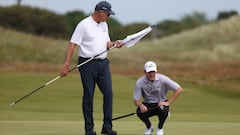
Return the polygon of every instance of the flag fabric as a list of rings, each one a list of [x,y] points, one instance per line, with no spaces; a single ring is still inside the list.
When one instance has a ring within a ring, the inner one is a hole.
[[[148,26],[150,27],[145,28],[144,30],[140,31],[137,33],[130,35],[128,35],[124,40],[123,38],[123,43],[128,47],[130,47],[134,45],[141,39],[146,35],[152,30],[152,27]]]

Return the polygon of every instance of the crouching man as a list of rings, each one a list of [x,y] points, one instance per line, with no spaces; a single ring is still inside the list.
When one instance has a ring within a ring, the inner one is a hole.
[[[156,135],[163,135],[163,126],[168,116],[169,112],[169,107],[173,102],[179,95],[183,90],[181,86],[177,83],[166,76],[157,72],[157,67],[156,63],[152,61],[149,61],[145,63],[144,67],[144,71],[145,75],[139,78],[136,82],[135,88],[134,91],[134,103],[137,107],[137,115],[142,122],[146,125],[146,129],[144,133],[144,135],[151,135],[153,131],[153,126],[150,121],[149,118],[155,115],[158,116],[159,121],[156,132]],[[168,100],[167,98],[167,92],[172,89],[173,93]],[[143,101],[140,100],[143,98]]]

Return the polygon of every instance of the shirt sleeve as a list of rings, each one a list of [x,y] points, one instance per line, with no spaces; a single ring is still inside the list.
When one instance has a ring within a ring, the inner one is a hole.
[[[163,82],[166,86],[168,90],[173,90],[173,91],[177,90],[180,86],[180,85],[168,77],[167,76],[163,76],[162,81],[163,79]]]
[[[133,96],[134,100],[140,100],[142,97],[142,91],[140,79],[138,80],[137,80],[135,85],[134,92],[134,98]]]
[[[78,45],[81,45],[82,40],[83,40],[84,33],[85,29],[84,31],[84,25],[80,22],[75,29],[70,40],[70,42]]]

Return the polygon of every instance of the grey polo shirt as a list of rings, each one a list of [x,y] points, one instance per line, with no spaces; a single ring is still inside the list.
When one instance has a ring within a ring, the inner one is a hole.
[[[156,72],[155,79],[153,82],[147,80],[146,76],[145,75],[140,78],[136,81],[136,83],[134,91],[134,100],[139,100],[142,98],[143,98],[145,103],[158,103],[158,102],[167,100],[167,97],[166,97],[168,90],[172,90],[173,91],[177,90],[180,86],[179,84],[172,80],[168,77],[164,75],[157,73]]]

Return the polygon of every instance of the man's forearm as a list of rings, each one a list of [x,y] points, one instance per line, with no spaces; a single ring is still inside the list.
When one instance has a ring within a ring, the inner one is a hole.
[[[75,44],[71,43],[69,43],[68,48],[66,53],[64,65],[70,65],[70,63],[72,56],[74,52],[75,46]]]
[[[143,105],[141,101],[139,100],[134,100],[134,104],[138,107],[141,107],[139,106]]]
[[[179,87],[173,94],[169,100],[168,99],[169,104],[172,104],[180,94],[183,90],[182,87]]]

